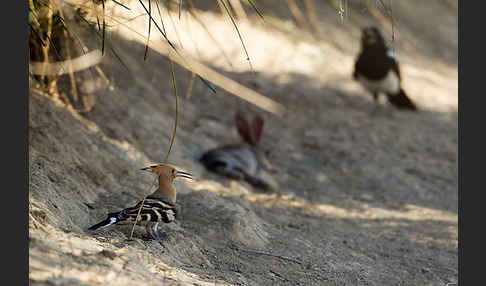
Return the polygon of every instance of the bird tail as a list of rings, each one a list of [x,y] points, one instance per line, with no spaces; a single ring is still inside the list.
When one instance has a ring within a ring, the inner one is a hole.
[[[403,89],[400,89],[398,93],[396,94],[387,94],[388,100],[390,103],[399,109],[403,109],[416,111],[417,109],[416,105],[415,104],[405,93]]]
[[[108,218],[88,228],[88,230],[95,230],[99,228],[106,227],[110,225],[114,224],[120,221],[120,219],[115,215],[110,214],[109,216],[108,214]]]

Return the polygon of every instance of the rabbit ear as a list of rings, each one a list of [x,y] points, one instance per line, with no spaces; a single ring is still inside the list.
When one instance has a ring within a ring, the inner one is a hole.
[[[235,121],[238,133],[243,139],[245,141],[248,143],[253,144],[253,139],[251,134],[250,133],[250,126],[248,122],[239,111],[235,114]]]
[[[264,123],[264,119],[260,116],[255,116],[253,120],[252,128],[252,136],[253,144],[256,145],[259,141],[261,137],[262,132]]]

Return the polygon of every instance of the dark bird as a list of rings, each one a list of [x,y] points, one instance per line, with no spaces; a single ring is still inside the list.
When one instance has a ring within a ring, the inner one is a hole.
[[[406,110],[417,110],[416,106],[406,94],[401,85],[401,76],[398,63],[395,58],[392,51],[386,45],[384,39],[379,30],[375,27],[368,27],[363,29],[361,41],[361,52],[356,60],[353,76],[354,79],[360,82],[363,87],[372,93],[375,102],[377,102],[379,94],[382,93],[386,95],[389,103],[399,109]]]
[[[162,240],[157,230],[159,223],[169,223],[175,220],[181,212],[182,206],[176,203],[176,190],[173,183],[176,178],[181,177],[192,179],[192,174],[177,169],[177,167],[166,164],[158,164],[140,169],[154,173],[158,176],[158,189],[150,195],[146,197],[139,215],[138,215],[142,200],[134,206],[117,212],[109,213],[106,219],[90,227],[88,230],[94,230],[116,224],[133,224],[137,219],[137,224],[145,224],[147,232],[153,239]]]

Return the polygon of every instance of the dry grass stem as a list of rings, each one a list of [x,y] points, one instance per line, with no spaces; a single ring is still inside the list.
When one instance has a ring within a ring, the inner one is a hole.
[[[194,81],[196,77],[196,74],[193,72],[190,73],[190,78],[186,94],[186,100],[189,100],[191,98],[192,94],[192,90],[194,85]]]
[[[233,8],[237,18],[240,20],[248,21],[248,18],[246,13],[240,1],[241,0],[229,0],[229,2],[232,7]]]
[[[134,230],[137,223],[139,219],[141,210],[143,206],[144,202],[145,201],[147,196],[152,193],[152,188],[153,188],[157,180],[157,177],[155,177],[154,180],[151,185],[148,193],[143,199],[141,205],[137,214],[137,216],[133,226],[131,232],[129,239],[132,239]]]
[[[29,69],[32,74],[45,76],[48,75],[61,75],[70,72],[66,70],[63,67],[69,64],[72,68],[72,72],[80,71],[96,65],[100,63],[102,58],[102,54],[100,50],[96,49],[81,56],[74,59],[63,61],[47,63],[43,62],[29,62]]]
[[[164,42],[158,42],[157,46],[151,39],[151,46],[153,50],[168,57],[181,66],[197,74],[203,78],[227,91],[231,94],[239,97],[249,102],[266,111],[281,117],[285,112],[286,108],[281,104],[255,91],[250,89],[227,77],[217,72],[205,65],[191,58],[180,50],[174,54],[168,52],[172,47]],[[131,31],[135,35],[139,36],[141,40],[145,42],[146,38],[144,35],[132,28],[120,22],[119,23],[125,28]]]
[[[171,137],[171,142],[166,156],[164,160],[165,163],[169,162],[168,161],[169,156],[175,141],[175,139],[178,123],[178,96],[176,82],[175,78],[174,65],[172,61],[170,61],[171,72],[174,91],[175,101],[175,120],[172,138]]]
[[[312,31],[303,14],[295,2],[295,0],[286,0],[288,6],[292,14],[296,20],[299,26],[299,27],[308,32],[312,32]]]

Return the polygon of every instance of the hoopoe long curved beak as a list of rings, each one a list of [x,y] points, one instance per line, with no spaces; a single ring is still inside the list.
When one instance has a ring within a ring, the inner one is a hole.
[[[195,180],[194,179],[193,175],[187,172],[181,171],[177,171],[176,176],[177,177],[181,177],[186,178],[191,180]]]

